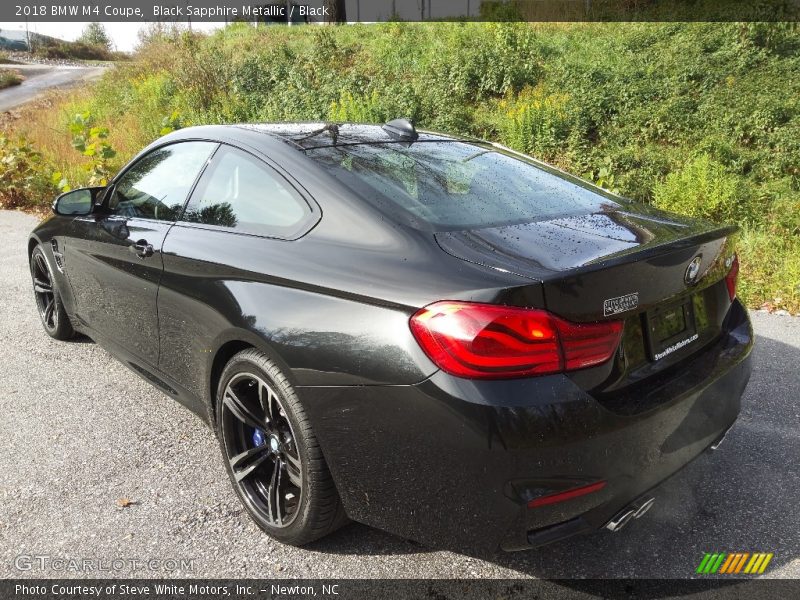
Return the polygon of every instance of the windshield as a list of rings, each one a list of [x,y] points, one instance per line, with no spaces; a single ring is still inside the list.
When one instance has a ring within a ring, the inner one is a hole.
[[[362,197],[397,216],[404,217],[416,224],[422,221],[437,230],[482,228],[556,218],[568,215],[592,213],[618,205],[592,186],[574,181],[563,174],[528,161],[488,144],[444,141],[440,142],[419,142],[409,145],[397,143],[344,145],[324,147],[307,150],[307,155],[316,161],[341,182]]]

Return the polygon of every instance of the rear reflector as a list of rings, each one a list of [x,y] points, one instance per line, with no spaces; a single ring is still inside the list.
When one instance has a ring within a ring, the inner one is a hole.
[[[560,492],[539,497],[533,499],[528,502],[528,508],[534,508],[558,503],[595,492],[603,489],[606,485],[606,481],[599,481],[594,483]]]
[[[605,362],[611,358],[620,343],[623,322],[571,323],[543,310],[464,302],[441,301],[421,309],[410,319],[410,327],[420,346],[437,366],[449,373],[460,377],[491,379],[548,374],[584,368]]]
[[[728,291],[731,302],[735,299],[736,295],[737,277],[738,279],[739,265],[738,256],[734,255],[732,264],[728,273],[725,278]]]

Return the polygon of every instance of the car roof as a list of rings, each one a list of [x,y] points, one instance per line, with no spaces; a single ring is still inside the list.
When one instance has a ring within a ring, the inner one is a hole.
[[[408,143],[408,140],[399,139],[388,132],[380,125],[370,124],[312,122],[302,123],[259,123],[230,125],[225,127],[239,128],[268,135],[282,140],[304,150],[339,145],[379,143]],[[418,138],[413,142],[430,141],[458,141],[462,139],[434,132],[418,131]]]

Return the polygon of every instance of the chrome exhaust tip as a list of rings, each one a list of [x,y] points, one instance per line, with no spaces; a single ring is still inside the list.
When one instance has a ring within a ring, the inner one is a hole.
[[[733,425],[725,430],[721,436],[714,442],[709,446],[710,450],[714,451],[718,449],[725,439],[727,435],[733,427]]]
[[[612,532],[616,532],[621,531],[634,516],[636,511],[630,509],[626,509],[619,512],[605,525],[605,528]]]
[[[640,504],[639,503],[639,507],[634,514],[634,518],[640,518],[654,505],[655,499],[651,497]]]
[[[653,505],[656,499],[651,497],[645,500],[639,501],[632,503],[615,515],[604,527],[612,532],[617,532],[623,529],[631,520],[641,518]]]

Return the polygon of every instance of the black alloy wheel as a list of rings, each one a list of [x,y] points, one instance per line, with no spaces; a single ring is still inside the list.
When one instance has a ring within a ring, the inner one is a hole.
[[[73,337],[74,331],[61,301],[60,295],[42,248],[38,245],[31,254],[30,265],[35,298],[38,311],[42,324],[46,332],[52,337],[59,340],[65,340]]]
[[[308,543],[333,531],[346,521],[339,497],[305,414],[293,389],[275,364],[257,350],[244,350],[231,359],[222,374],[218,391],[216,411],[218,432],[227,470],[235,490],[250,514],[259,526],[280,541],[297,545]]]
[[[235,480],[246,497],[247,504],[259,511],[271,527],[288,527],[296,516],[302,492],[303,480],[300,459],[291,425],[277,395],[266,382],[253,373],[239,373],[230,380],[223,393],[222,428],[231,471]]]

